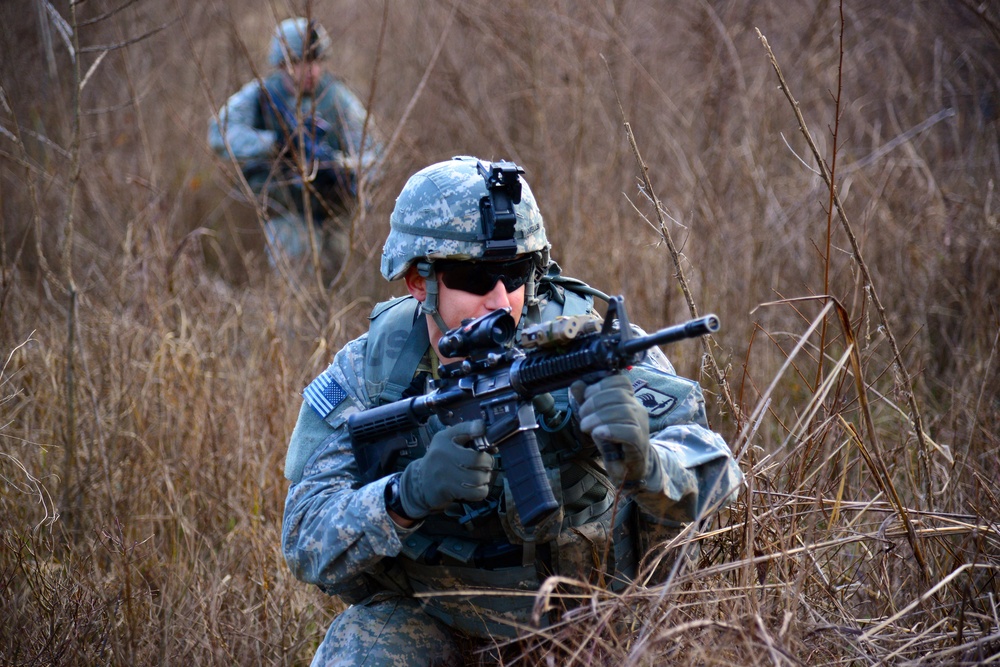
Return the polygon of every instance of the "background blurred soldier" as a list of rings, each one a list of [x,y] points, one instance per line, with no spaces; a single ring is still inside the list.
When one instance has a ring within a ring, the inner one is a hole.
[[[432,165],[411,176],[397,199],[380,265],[387,280],[403,279],[409,294],[374,307],[369,332],[340,349],[331,366],[310,385],[289,445],[285,474],[291,481],[283,522],[283,550],[292,573],[353,605],[336,617],[315,657],[313,665],[463,665],[459,647],[467,638],[512,637],[531,623],[532,595],[547,575],[556,574],[593,581],[600,577],[618,591],[634,573],[652,534],[703,518],[736,495],[742,476],[722,438],[707,428],[702,392],[697,383],[677,376],[663,353],[654,347],[644,362],[619,375],[552,393],[555,406],[539,409],[541,425],[536,431],[544,467],[560,508],[529,530],[520,523],[500,458],[466,445],[484,429],[481,419],[445,427],[434,417],[415,433],[419,446],[402,454],[378,480],[364,483],[353,453],[346,419],[360,410],[428,392],[439,362],[438,337],[464,320],[507,307],[520,324],[591,313],[596,290],[562,275],[551,259],[542,218],[528,185],[523,182],[512,239],[503,239],[506,256],[495,258],[498,238],[491,238],[480,203],[489,194],[475,158],[463,157]],[[414,597],[414,593],[451,592],[486,588],[500,595]],[[616,505],[617,491],[627,490]]]
[[[208,143],[221,157],[237,161],[252,190],[261,197],[270,217],[265,226],[271,250],[281,250],[290,257],[299,257],[309,250],[308,230],[324,229],[328,252],[340,225],[323,224],[349,213],[356,200],[359,168],[368,183],[376,174],[382,148],[372,121],[365,126],[367,112],[357,97],[345,84],[322,67],[331,49],[330,37],[320,24],[301,17],[284,20],[277,27],[271,41],[268,62],[274,69],[266,78],[249,82],[233,95],[209,122]],[[335,254],[344,248],[333,248]]]

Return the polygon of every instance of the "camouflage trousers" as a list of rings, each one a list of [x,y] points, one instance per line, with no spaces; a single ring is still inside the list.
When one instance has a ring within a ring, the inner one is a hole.
[[[346,255],[349,243],[347,231],[351,213],[339,198],[329,199],[322,203],[317,196],[310,195],[311,213],[308,220],[304,203],[306,198],[302,185],[293,178],[282,178],[280,173],[271,172],[270,165],[254,164],[246,169],[244,174],[250,187],[266,210],[266,219],[264,229],[267,240],[266,251],[269,263],[272,267],[278,264],[280,257],[293,264],[308,263],[314,243],[322,259],[337,267]]]
[[[358,604],[353,605],[338,615],[329,628],[311,663],[313,667],[444,667],[461,666],[465,664],[457,637],[442,623],[423,612],[417,600],[390,593],[379,593]]]
[[[269,263],[272,267],[278,264],[279,254],[292,264],[307,263],[311,255],[312,243],[315,243],[320,257],[330,264],[338,266],[347,253],[349,243],[343,221],[327,220],[323,226],[309,225],[299,217],[291,215],[270,218],[265,224],[265,232],[268,241],[266,251]],[[308,239],[311,232],[313,240]]]

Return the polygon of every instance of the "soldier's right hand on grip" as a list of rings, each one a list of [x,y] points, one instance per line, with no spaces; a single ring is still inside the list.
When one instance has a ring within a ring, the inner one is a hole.
[[[465,445],[474,438],[483,435],[485,428],[481,419],[470,422],[463,422],[446,428],[434,435],[425,455],[407,466],[400,477],[400,500],[406,514],[413,519],[423,518],[430,514],[444,509],[453,502],[460,501],[474,502],[485,499],[488,493],[493,461],[492,455]]]

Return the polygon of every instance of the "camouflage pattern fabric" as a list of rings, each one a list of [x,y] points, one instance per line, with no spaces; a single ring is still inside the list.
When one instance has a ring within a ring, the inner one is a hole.
[[[354,603],[379,592],[407,598],[415,587],[429,592],[455,589],[498,580],[499,574],[471,572],[472,568],[448,567],[432,571],[404,556],[404,543],[421,533],[422,523],[405,530],[393,522],[385,509],[384,492],[388,477],[357,487],[357,470],[346,425],[348,415],[371,406],[381,385],[369,382],[365,359],[369,333],[345,345],[325,372],[322,414],[304,404],[289,445],[286,474],[292,482],[286,499],[282,538],[283,553],[294,576]],[[631,543],[638,550],[732,498],[737,494],[743,478],[723,438],[707,429],[703,395],[698,384],[675,375],[660,352],[628,371],[637,398],[645,407],[650,418],[651,443],[661,463],[660,486],[635,492],[632,499],[638,504],[640,533]],[[425,604],[423,617],[416,611],[404,620],[377,621],[363,615],[347,617],[357,624],[367,617],[373,625],[362,631],[335,620],[319,652],[332,656],[332,648],[350,641],[345,632],[394,637],[393,627],[407,628],[416,615],[424,623],[484,635],[474,627],[485,610],[466,599],[441,597],[448,605]],[[552,566],[569,576],[578,576],[577,567],[588,570],[593,566],[593,544],[608,543],[610,532],[584,520],[579,526],[565,528],[552,543],[558,554]],[[510,596],[511,604],[503,611],[503,591],[494,589],[492,605],[499,616],[513,622],[529,622],[520,599]],[[523,577],[505,581],[504,590],[537,590],[539,581],[533,567],[511,568],[506,577],[523,571]],[[566,516],[588,514],[580,511],[586,503],[607,502],[607,486],[593,489],[567,506]],[[393,577],[384,576],[389,567],[405,562],[402,575],[396,566]],[[556,402],[565,405],[569,400],[563,391]],[[447,515],[436,515],[427,520],[447,521]],[[600,469],[603,464],[599,456],[590,463]],[[589,538],[575,539],[569,532]]]
[[[277,256],[283,255],[288,258],[304,261],[310,257],[311,247],[308,235],[310,230],[320,255],[330,266],[338,267],[346,256],[349,250],[348,232],[342,225],[328,224],[322,226],[312,225],[311,229],[296,215],[284,214],[272,217],[265,222],[264,230],[268,243],[265,249],[269,264],[273,267],[278,264]]]
[[[231,152],[236,161],[269,160],[275,157],[281,148],[279,130],[269,123],[261,107],[262,88],[267,87],[273,95],[283,93],[282,100],[287,108],[295,110],[296,98],[295,91],[282,83],[275,85],[275,81],[283,81],[285,76],[282,72],[273,72],[263,80],[250,81],[226,101],[215,117],[209,121],[208,140],[210,147],[221,157],[228,160]],[[340,80],[326,71],[322,76],[313,95],[303,96],[301,100],[301,117],[306,118],[314,115],[329,122],[335,129],[326,135],[332,150],[347,153],[357,153],[362,151],[361,143],[366,115],[364,106],[354,93]],[[363,151],[374,160],[382,150],[370,125]]]
[[[309,247],[304,221],[304,188],[294,168],[282,156],[284,134],[268,110],[262,109],[263,89],[278,97],[286,108],[295,109],[296,92],[285,84],[284,73],[277,70],[261,81],[251,81],[228,99],[216,116],[209,120],[208,144],[221,158],[238,162],[251,189],[266,206],[269,218],[274,222],[267,231],[273,246],[293,257],[302,256]],[[378,174],[382,150],[374,125],[370,121],[366,134],[364,127],[366,112],[361,102],[347,86],[329,73],[323,73],[314,94],[301,97],[301,118],[317,117],[326,120],[332,128],[321,139],[332,155],[340,157],[349,167],[358,164],[357,154],[371,181]],[[338,214],[345,214],[351,204],[338,196],[330,198],[325,207],[315,195],[310,203],[314,221],[320,223],[329,217],[328,207]]]
[[[311,233],[321,256],[327,258],[332,266],[338,266],[348,250],[347,230],[341,224],[314,224],[310,226],[305,225],[300,209],[302,205],[302,186],[295,181],[282,178],[279,174],[273,174],[266,168],[258,170],[248,171],[246,175],[249,186],[267,205],[267,217],[264,223],[264,231],[267,242],[265,249],[270,266],[275,266],[278,262],[277,256],[283,255],[292,260],[309,258],[311,248],[309,234]],[[313,201],[314,220],[322,220],[326,213],[315,197]]]
[[[273,67],[302,60],[305,54],[314,59],[322,59],[328,57],[331,49],[331,40],[325,28],[316,21],[310,21],[302,16],[284,20],[276,28],[272,38],[268,55],[268,63]]]
[[[390,281],[401,277],[412,262],[418,258],[463,260],[481,258],[484,252],[483,234],[479,203],[488,193],[483,177],[478,173],[476,157],[461,156],[424,168],[409,178],[399,196],[390,219],[390,232],[383,248],[380,272]],[[549,251],[541,214],[529,186],[522,180],[521,202],[514,206],[516,218],[514,238],[518,255]]]
[[[334,620],[311,663],[312,667],[412,667],[416,666],[441,667],[462,666],[464,661],[454,636],[443,624],[424,613],[415,599],[389,594],[378,594],[365,601],[348,608]]]

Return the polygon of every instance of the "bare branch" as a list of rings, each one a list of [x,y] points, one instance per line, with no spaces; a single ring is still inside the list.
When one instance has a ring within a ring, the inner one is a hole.
[[[114,44],[82,47],[79,50],[80,54],[118,50],[145,40],[154,35],[170,27],[177,23],[180,19],[175,19],[136,37],[120,42]]]
[[[83,27],[95,24],[103,21],[119,13],[125,9],[139,2],[139,0],[127,0],[125,3],[105,13],[78,23],[79,27]]]

